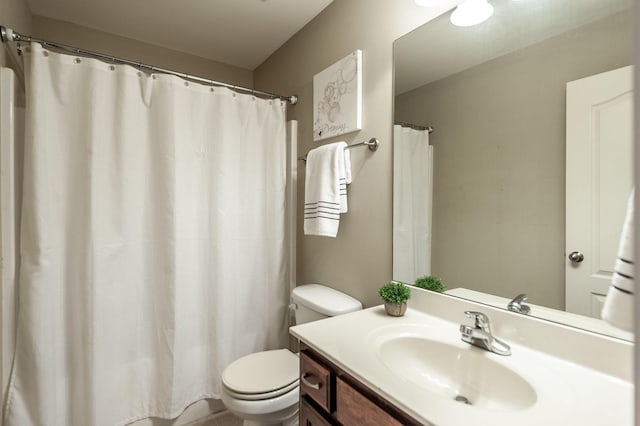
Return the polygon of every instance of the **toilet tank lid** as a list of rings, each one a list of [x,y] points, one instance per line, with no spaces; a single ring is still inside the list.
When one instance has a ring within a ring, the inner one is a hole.
[[[363,309],[362,308],[362,303],[356,299],[346,294],[326,286],[318,284],[306,284],[296,287],[292,292],[292,298],[294,303],[303,305],[321,314],[328,316],[335,316]]]

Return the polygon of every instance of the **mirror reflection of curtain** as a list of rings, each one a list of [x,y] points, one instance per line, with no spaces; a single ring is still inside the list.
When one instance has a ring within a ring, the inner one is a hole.
[[[416,278],[431,274],[431,236],[433,185],[433,148],[429,143],[429,132],[425,130],[418,130],[403,126],[394,125],[394,208],[393,212],[394,246],[393,276],[395,280],[407,283],[414,283]]]

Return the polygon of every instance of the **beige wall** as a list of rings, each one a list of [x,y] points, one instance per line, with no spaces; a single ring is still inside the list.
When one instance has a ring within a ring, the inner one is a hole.
[[[246,87],[253,87],[253,75],[252,71],[154,45],[70,23],[35,15],[33,19],[33,36],[48,40],[130,60],[216,80]]]
[[[368,306],[380,303],[377,297],[377,287],[391,279],[392,263],[392,96],[392,44],[395,39],[417,27],[442,11],[417,7],[413,0],[336,0],[265,62],[254,71],[254,80],[257,88],[285,94],[297,94],[300,98],[299,104],[289,108],[289,118],[299,120],[299,153],[303,154],[317,146],[312,137],[312,80],[314,75],[356,49],[363,49],[363,130],[321,142],[326,143],[342,140],[352,143],[378,137],[381,143],[380,149],[374,154],[363,148],[352,149],[353,182],[349,189],[349,212],[342,216],[337,239],[302,235],[302,205],[304,198],[304,164],[299,162],[298,213],[298,247],[297,284],[315,282],[330,285],[359,299]]]
[[[32,16],[26,0],[0,0],[0,24],[19,32],[29,34],[32,29]],[[16,69],[17,65],[8,49],[8,45],[3,43],[0,49],[0,66],[5,67],[7,66]]]
[[[529,302],[564,309],[565,139],[565,82],[632,64],[632,17],[623,13],[486,63],[399,96],[396,100],[396,118],[402,121],[435,126],[435,132],[430,136],[435,150],[432,272],[442,278],[449,289],[460,286],[507,297],[527,292]]]

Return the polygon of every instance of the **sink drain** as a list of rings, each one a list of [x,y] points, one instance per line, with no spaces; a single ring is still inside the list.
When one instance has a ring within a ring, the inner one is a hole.
[[[458,396],[455,396],[454,400],[458,402],[465,403],[463,404],[471,405],[471,402],[465,396],[461,395],[456,395]]]

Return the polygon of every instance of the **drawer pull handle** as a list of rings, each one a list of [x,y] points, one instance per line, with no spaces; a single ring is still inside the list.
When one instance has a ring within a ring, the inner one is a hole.
[[[310,378],[315,377],[311,374],[306,373],[301,376],[301,380],[304,385],[313,389],[318,390],[320,389],[322,384],[321,382],[313,383],[308,380],[308,378]]]

